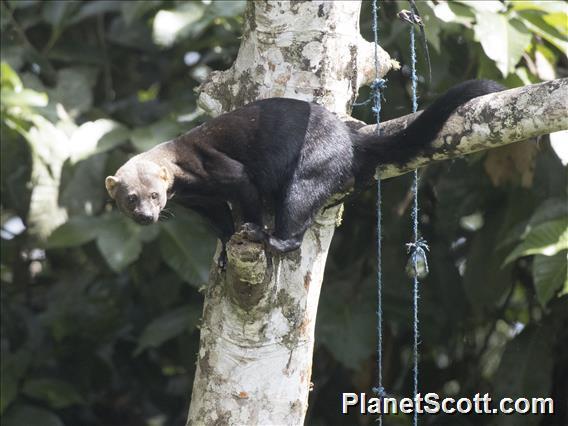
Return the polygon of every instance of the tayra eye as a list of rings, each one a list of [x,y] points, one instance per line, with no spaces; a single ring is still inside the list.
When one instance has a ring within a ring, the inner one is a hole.
[[[127,199],[130,204],[133,204],[137,202],[138,198],[139,197],[135,194],[131,194],[129,195],[128,195]]]
[[[151,198],[155,200],[159,199],[158,198],[158,194],[157,192],[153,192],[152,194],[151,192]]]

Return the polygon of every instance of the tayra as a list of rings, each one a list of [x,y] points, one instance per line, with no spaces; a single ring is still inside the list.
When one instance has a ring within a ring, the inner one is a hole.
[[[269,249],[278,252],[287,252],[298,248],[315,214],[331,195],[353,185],[360,187],[369,183],[378,164],[405,163],[417,155],[426,152],[447,119],[456,108],[473,98],[504,89],[493,81],[471,80],[454,87],[437,100],[406,128],[397,134],[385,136],[362,135],[347,127],[338,117],[321,106],[294,99],[274,98],[257,101],[213,119],[170,141],[161,144],[130,159],[114,175],[106,178],[106,188],[121,210],[141,225],[156,222],[168,199],[175,197],[181,204],[198,212],[211,221],[224,245],[235,231],[232,210],[239,209],[249,239],[265,241]],[[269,204],[274,208],[274,226],[271,232],[265,231],[263,224],[263,208]]]

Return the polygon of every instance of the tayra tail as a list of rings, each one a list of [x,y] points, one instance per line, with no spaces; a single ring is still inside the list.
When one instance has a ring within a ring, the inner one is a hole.
[[[469,80],[450,89],[433,103],[415,120],[406,128],[397,134],[385,136],[379,136],[375,134],[357,136],[354,141],[355,155],[354,161],[356,181],[364,185],[372,178],[374,171],[379,164],[403,164],[419,154],[425,152],[430,146],[449,117],[459,106],[476,97],[495,92],[503,91],[505,87],[491,80]]]

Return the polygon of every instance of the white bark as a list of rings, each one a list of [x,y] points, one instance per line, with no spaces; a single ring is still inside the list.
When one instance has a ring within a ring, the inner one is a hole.
[[[193,425],[227,424],[234,425],[303,425],[310,384],[315,322],[321,283],[329,245],[342,209],[338,206],[317,217],[316,224],[306,233],[300,250],[281,257],[272,257],[266,254],[260,245],[245,241],[238,235],[232,238],[228,246],[228,266],[226,272],[220,272],[214,265],[206,295],[201,331],[201,339],[188,422]],[[244,35],[236,61],[229,70],[215,73],[201,86],[200,105],[214,116],[258,99],[279,96],[318,102],[342,117],[348,114],[360,85],[374,80],[374,45],[361,38],[359,30],[360,1],[322,1],[294,2],[249,2],[246,14]],[[380,47],[380,77],[396,65]]]
[[[236,61],[229,70],[213,73],[200,89],[199,105],[212,115],[217,115],[256,100],[271,97],[287,97],[316,102],[341,115],[348,113],[361,85],[371,82],[375,77],[374,44],[363,39],[359,32],[360,2],[353,1],[273,2],[256,2],[250,1],[245,16],[245,25],[243,38]],[[390,58],[386,52],[378,47],[379,73],[383,77],[391,68],[398,68],[398,63]]]

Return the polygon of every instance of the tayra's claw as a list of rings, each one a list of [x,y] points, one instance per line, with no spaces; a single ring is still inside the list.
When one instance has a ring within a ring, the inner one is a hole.
[[[223,250],[219,255],[217,262],[218,267],[223,271],[226,269],[227,263],[227,254],[225,250]]]

